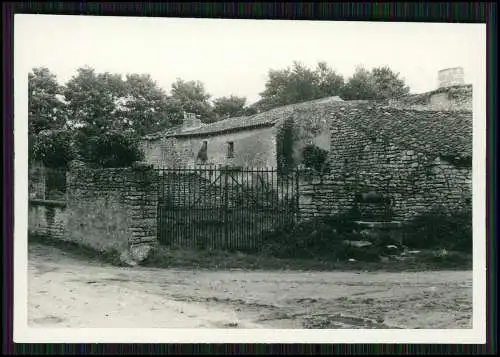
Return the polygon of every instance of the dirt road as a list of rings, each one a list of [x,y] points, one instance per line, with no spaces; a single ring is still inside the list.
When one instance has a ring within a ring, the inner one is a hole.
[[[29,280],[28,315],[30,327],[46,327],[149,328],[153,327],[170,328],[189,327],[226,328],[472,328],[472,271],[401,273],[262,271],[205,271],[140,268],[120,268],[77,259],[56,248],[35,244],[29,247]]]

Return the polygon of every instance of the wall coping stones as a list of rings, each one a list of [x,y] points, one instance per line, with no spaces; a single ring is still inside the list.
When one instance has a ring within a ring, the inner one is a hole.
[[[354,223],[360,226],[368,228],[384,228],[388,229],[393,228],[399,228],[403,225],[401,221],[354,221]]]
[[[67,205],[68,204],[64,201],[46,200],[42,199],[29,199],[29,204],[33,205],[34,206],[56,207],[58,207],[65,208]]]
[[[135,170],[146,170],[153,169],[154,167],[154,165],[143,161],[135,161],[137,162],[133,162],[131,168]]]

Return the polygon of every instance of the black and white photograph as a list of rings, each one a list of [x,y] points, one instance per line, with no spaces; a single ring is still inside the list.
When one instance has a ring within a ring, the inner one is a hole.
[[[194,342],[204,338],[245,341],[387,342],[407,339],[411,342],[480,342],[485,330],[485,222],[486,32],[485,24],[315,21],[53,15],[15,15],[15,265],[17,335],[31,341],[63,341],[95,342],[161,342],[161,338]]]

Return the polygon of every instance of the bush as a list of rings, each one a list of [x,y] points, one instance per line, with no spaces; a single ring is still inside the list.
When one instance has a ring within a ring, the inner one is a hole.
[[[126,167],[131,166],[133,162],[142,160],[144,156],[141,150],[140,150],[138,141],[132,133],[125,133],[114,131],[110,131],[95,137],[89,138],[90,145],[88,147],[88,161],[96,166],[104,168],[119,167]]]
[[[325,169],[325,165],[328,153],[327,151],[318,147],[314,145],[307,145],[303,150],[302,154],[303,156],[303,163],[305,167],[313,169],[318,172],[321,172]]]
[[[47,168],[64,168],[76,157],[77,151],[75,147],[72,133],[64,130],[53,130],[49,131],[41,131],[36,137],[32,139],[31,150],[33,150],[32,157],[35,160],[42,162]]]
[[[442,248],[467,252],[472,252],[472,211],[469,207],[459,211],[449,212],[441,208],[437,208],[427,213],[419,216],[412,220],[405,228],[405,244],[411,247],[432,249],[433,248]]]
[[[336,259],[338,252],[342,250],[343,240],[358,240],[362,239],[353,231],[355,227],[348,215],[340,215],[330,217],[313,219],[298,225],[292,228],[288,228],[275,232],[264,239],[265,244],[262,248],[265,253],[278,257],[287,258],[312,258],[325,257],[329,259]]]

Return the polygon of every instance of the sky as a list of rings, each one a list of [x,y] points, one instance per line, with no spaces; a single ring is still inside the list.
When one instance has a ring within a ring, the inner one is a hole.
[[[264,88],[269,69],[283,69],[296,60],[312,67],[319,61],[325,61],[347,79],[359,64],[369,68],[387,65],[405,79],[414,94],[437,89],[437,72],[441,69],[460,66],[464,68],[466,82],[471,84],[485,67],[483,50],[486,38],[484,24],[459,24],[303,21],[116,17],[64,15],[17,15],[15,17],[15,66],[20,66],[27,75],[32,68],[46,66],[56,75],[59,82],[63,84],[76,74],[77,68],[87,65],[95,68],[97,72],[128,73],[148,73],[168,93],[177,77],[186,80],[200,80],[213,97],[235,95],[247,97],[248,103],[256,102]]]

